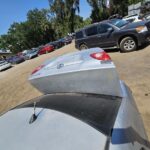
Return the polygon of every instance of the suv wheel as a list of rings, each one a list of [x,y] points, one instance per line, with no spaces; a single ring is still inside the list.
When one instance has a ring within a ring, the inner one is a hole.
[[[137,46],[136,41],[131,37],[126,37],[122,39],[120,43],[120,48],[122,52],[128,52],[136,50]]]
[[[89,49],[88,48],[86,44],[85,44],[81,44],[79,48],[81,50]]]

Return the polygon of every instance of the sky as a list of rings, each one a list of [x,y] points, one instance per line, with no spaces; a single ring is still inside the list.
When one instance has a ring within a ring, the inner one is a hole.
[[[49,5],[48,0],[1,0],[0,11],[0,35],[5,34],[7,33],[8,29],[13,22],[22,22],[26,20],[26,15],[28,11],[33,9],[36,8],[40,9],[45,8],[49,8]],[[87,0],[80,0],[80,11],[79,15],[85,18],[89,17],[91,12],[91,8],[90,7],[86,1]]]

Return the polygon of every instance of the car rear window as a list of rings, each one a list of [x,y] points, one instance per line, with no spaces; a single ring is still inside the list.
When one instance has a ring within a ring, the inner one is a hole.
[[[22,105],[16,108],[29,107],[33,107],[35,101],[36,103],[36,107],[50,109],[65,113],[74,117],[88,124],[99,131],[107,136],[110,136],[112,128],[113,128],[117,113],[121,103],[121,98],[111,96],[107,96],[92,94],[76,94],[72,93],[68,94],[67,93],[63,94],[52,94],[44,96],[35,100],[33,100]]]
[[[77,34],[75,35],[76,37],[76,39],[83,38],[83,33],[84,32],[80,31],[75,33]]]

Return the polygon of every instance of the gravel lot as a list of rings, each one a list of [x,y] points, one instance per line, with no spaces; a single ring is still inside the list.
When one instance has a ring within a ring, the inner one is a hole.
[[[128,53],[110,52],[109,53],[112,59],[115,63],[117,67],[117,69],[121,79],[125,81],[127,85],[131,88],[137,105],[144,121],[144,122],[149,139],[150,139],[150,46],[148,46],[140,50]],[[41,93],[35,89],[28,83],[27,79],[30,74],[33,70],[33,69],[39,65],[44,61],[47,59],[67,53],[73,51],[75,51],[74,44],[74,43],[71,44],[66,46],[53,52],[48,54],[42,55],[41,56],[31,60],[29,60],[21,64],[15,66],[8,70],[1,72],[0,73],[0,111],[1,113],[19,104],[28,100],[36,97],[42,95],[42,93]]]

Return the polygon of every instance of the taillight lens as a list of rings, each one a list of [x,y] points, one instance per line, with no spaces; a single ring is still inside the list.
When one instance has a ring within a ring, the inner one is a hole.
[[[44,67],[44,65],[40,65],[42,66],[39,66],[33,70],[31,74],[33,74],[37,72]]]
[[[94,53],[90,54],[91,57],[98,60],[103,60],[104,61],[111,60],[110,56],[105,52],[96,52],[98,53]]]

